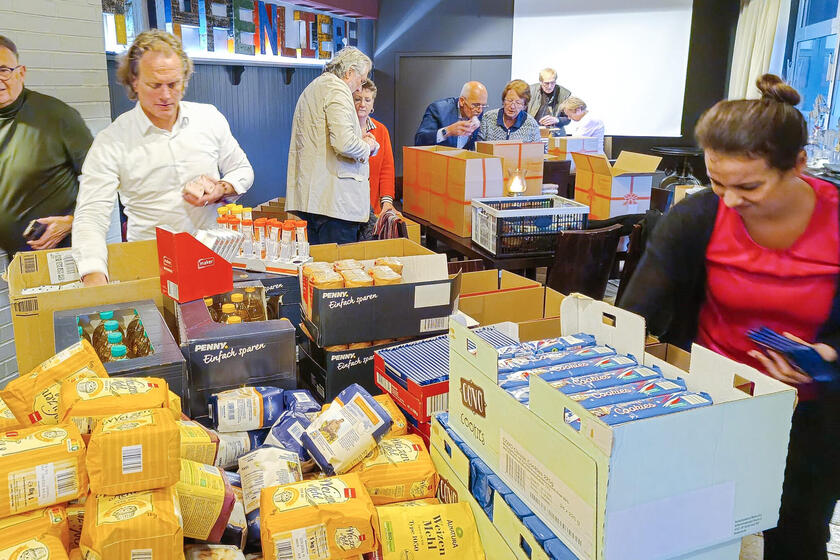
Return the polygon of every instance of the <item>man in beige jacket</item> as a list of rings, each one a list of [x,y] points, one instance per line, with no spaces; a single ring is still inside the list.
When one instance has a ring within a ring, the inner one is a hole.
[[[377,152],[379,146],[371,134],[362,132],[351,95],[360,89],[372,66],[371,60],[355,47],[345,47],[326,64],[324,72],[304,89],[297,103],[293,119],[288,162],[286,209],[306,220],[310,244],[355,242],[361,225],[367,221],[370,213],[369,176],[368,158]]]

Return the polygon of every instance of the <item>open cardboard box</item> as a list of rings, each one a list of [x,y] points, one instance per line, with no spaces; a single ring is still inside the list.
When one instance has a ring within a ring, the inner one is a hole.
[[[512,140],[476,142],[476,152],[501,158],[505,185],[503,193],[496,195],[485,194],[484,197],[501,196],[508,196],[507,185],[513,171],[518,170],[523,171],[526,182],[526,191],[522,194],[526,196],[538,196],[542,194],[543,173],[545,149],[545,144],[541,142],[521,142]]]
[[[394,338],[415,337],[444,331],[448,328],[449,316],[453,311],[459,287],[459,278],[449,279],[445,255],[435,253],[407,239],[393,239],[331,246],[314,246],[312,254],[315,260],[330,262],[346,259],[355,259],[364,263],[380,257],[398,257],[403,264],[403,283],[392,285],[331,289],[321,289],[313,286],[300,274],[303,316],[304,323],[319,347]]]
[[[458,309],[481,325],[490,325],[508,320],[520,324],[549,317],[560,317],[560,304],[565,296],[550,288],[546,288],[537,282],[506,271],[491,270],[463,274],[461,281],[461,295],[458,302]]]
[[[653,177],[660,162],[661,157],[622,151],[614,165],[610,165],[609,161],[604,154],[571,153],[576,167],[575,200],[590,206],[590,219],[605,219],[621,215],[643,213],[650,208]]]
[[[530,377],[530,406],[522,406],[498,386],[498,354],[493,348],[460,324],[450,324],[450,427],[504,480],[580,559],[642,558],[656,560],[697,553],[776,525],[796,390],[756,371],[696,345],[692,349],[688,371],[645,351],[644,319],[626,311],[578,295],[563,299],[559,327],[555,319],[530,328],[539,338],[582,332],[593,333],[600,344],[609,344],[622,353],[633,354],[642,364],[660,366],[666,378],[682,377],[690,390],[710,393],[715,405],[613,426],[609,426],[537,376]],[[567,411],[582,419],[579,432],[565,421]],[[671,350],[672,362],[685,357]]]
[[[23,252],[18,253],[8,266],[7,277],[17,353],[18,369],[21,373],[28,372],[55,353],[55,342],[52,313],[63,310],[149,299],[163,312],[164,303],[160,288],[156,241],[151,240],[107,245],[110,284],[96,287],[78,287],[24,295],[24,290],[49,285],[71,285],[80,279],[70,249]]]
[[[548,153],[563,159],[571,161],[570,171],[574,172],[576,167],[571,153],[596,154],[604,154],[603,139],[599,139],[594,137],[576,136],[565,136],[561,137],[551,137],[548,141]]]

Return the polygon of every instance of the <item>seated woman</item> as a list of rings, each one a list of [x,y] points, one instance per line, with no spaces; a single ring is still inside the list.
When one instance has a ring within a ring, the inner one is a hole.
[[[598,140],[600,153],[604,152],[604,121],[591,116],[585,102],[579,98],[575,97],[568,97],[561,105],[561,109],[573,121],[564,127],[567,134],[573,136],[593,137]]]
[[[665,341],[687,348],[694,342],[748,365],[799,389],[799,402],[793,414],[786,469],[777,528],[764,532],[764,560],[825,560],[828,523],[835,503],[840,497],[840,443],[840,395],[836,386],[815,381],[809,374],[794,367],[779,353],[762,351],[746,336],[748,331],[765,325],[795,340],[806,340],[825,361],[836,366],[840,344],[840,231],[838,187],[803,173],[807,162],[805,149],[808,139],[806,123],[797,108],[800,95],[777,76],[766,74],[756,82],[762,99],[721,101],[704,113],[696,127],[696,137],[705,154],[706,165],[712,188],[687,197],[661,219],[619,305],[645,317],[650,332]]]
[[[513,80],[506,85],[502,93],[503,108],[488,111],[483,115],[478,135],[478,141],[516,140],[523,142],[541,142],[539,126],[535,119],[527,113],[527,108],[530,101],[530,89],[529,84],[522,80]]]

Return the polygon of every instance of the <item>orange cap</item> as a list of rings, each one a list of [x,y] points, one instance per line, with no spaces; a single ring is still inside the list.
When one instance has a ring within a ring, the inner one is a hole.
[[[254,224],[258,227],[265,227],[268,220],[265,218],[259,218],[255,220],[254,219]]]
[[[282,225],[282,229],[285,231],[292,231],[295,229],[295,225],[294,221],[286,220]]]
[[[304,220],[297,220],[295,223],[296,227],[305,227],[307,226],[307,222]]]
[[[248,219],[243,219],[240,223],[244,226],[249,226],[253,225],[253,221]]]

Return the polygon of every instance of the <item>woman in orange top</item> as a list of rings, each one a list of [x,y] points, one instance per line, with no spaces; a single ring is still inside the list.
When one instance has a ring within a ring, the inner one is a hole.
[[[380,147],[379,151],[375,155],[371,155],[369,159],[370,172],[369,176],[371,209],[373,214],[378,217],[384,210],[393,209],[395,172],[394,159],[389,132],[383,124],[370,117],[377,91],[375,84],[370,80],[366,80],[362,85],[361,90],[353,94],[355,106],[363,134],[369,132],[374,136]],[[375,225],[375,217],[372,221]]]

